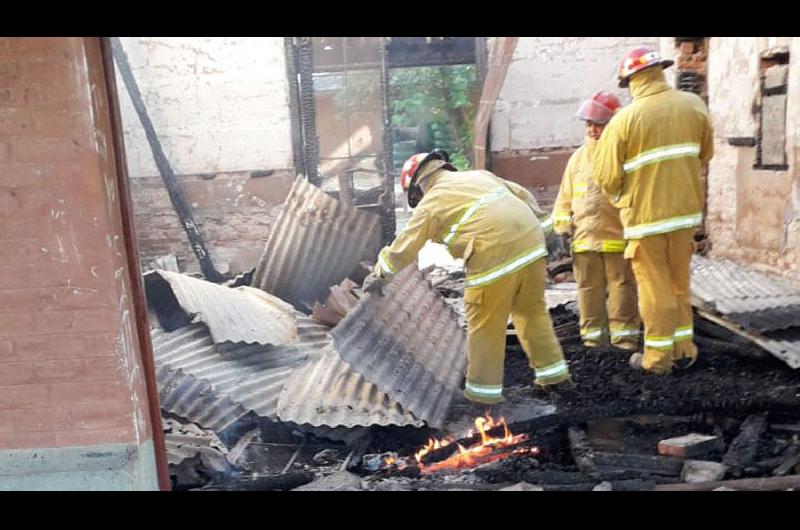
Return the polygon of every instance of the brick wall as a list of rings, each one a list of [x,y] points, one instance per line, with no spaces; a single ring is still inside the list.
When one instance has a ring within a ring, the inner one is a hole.
[[[3,228],[0,238],[0,357],[0,488],[99,487],[154,487],[155,465],[152,454],[152,439],[131,297],[131,272],[127,267],[103,72],[98,38],[0,38],[0,98],[7,102],[0,109],[0,222]],[[96,458],[116,451],[128,456],[117,470]]]
[[[199,229],[205,240],[207,249],[217,269],[221,272],[242,272],[252,269],[256,264],[277,214],[276,206],[281,204],[287,195],[294,179],[294,173],[283,171],[264,176],[254,177],[247,173],[229,173],[207,177],[187,176],[179,179],[179,184]],[[137,236],[143,266],[148,269],[154,259],[167,254],[175,254],[181,271],[200,272],[199,264],[171,203],[161,177],[131,178]]]
[[[252,38],[127,37],[121,39],[155,130],[186,199],[216,267],[222,272],[241,272],[254,267],[274,219],[273,208],[284,200],[293,178],[292,145],[288,89],[282,37]],[[197,272],[199,267],[154,163],[151,150],[121,78],[117,75],[128,168],[131,178],[138,242],[144,266],[161,255],[175,254],[183,271]]]

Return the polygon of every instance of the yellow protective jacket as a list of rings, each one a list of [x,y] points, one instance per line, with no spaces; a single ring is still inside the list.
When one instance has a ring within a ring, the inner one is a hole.
[[[614,205],[619,208],[625,239],[637,239],[701,225],[704,199],[701,177],[702,168],[713,155],[712,129],[705,104],[697,95],[673,89],[666,82],[661,68],[651,68],[631,77],[630,85],[633,102],[618,111],[605,128],[597,144],[593,161],[593,172],[595,180]]]
[[[548,220],[548,216],[539,206],[533,195],[520,185],[502,179],[487,171],[451,171],[439,169],[426,178],[424,196],[415,209],[404,231],[397,236],[391,245],[381,249],[374,273],[380,276],[394,274],[415,260],[420,249],[428,239],[447,245],[451,255],[464,258],[467,271],[466,287],[483,287],[547,255],[543,230],[539,220]]]
[[[597,185],[592,176],[592,158],[597,141],[587,136],[585,143],[570,157],[565,170],[553,211],[554,229],[557,233],[573,235],[572,252],[624,252],[625,242],[622,235],[623,230],[618,209],[613,207]]]

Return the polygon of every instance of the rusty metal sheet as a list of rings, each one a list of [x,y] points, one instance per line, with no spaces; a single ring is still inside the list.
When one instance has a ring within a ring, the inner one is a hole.
[[[782,279],[763,274],[727,260],[711,259],[696,255],[692,259],[692,302],[702,316],[720,324],[758,345],[793,368],[800,368],[800,287]]]
[[[401,406],[345,363],[331,347],[316,362],[309,362],[306,366],[295,371],[286,383],[278,404],[278,416],[300,424],[305,424],[313,426],[350,427],[373,425],[423,426],[423,422],[403,410]]]
[[[267,345],[283,345],[296,343],[298,339],[296,312],[292,306],[273,296],[258,289],[245,286],[230,288],[182,274],[160,270],[148,272],[144,276],[148,304],[152,307],[165,330],[172,331],[193,322],[205,322],[215,343],[241,343]]]
[[[306,362],[313,349],[291,346],[269,348],[258,345],[244,345],[231,349],[224,355],[220,354],[204,324],[192,324],[171,333],[153,332],[153,347],[157,367],[173,373],[191,376],[197,383],[209,385],[204,394],[186,394],[200,396],[203,402],[215,400],[221,403],[238,404],[245,412],[252,411],[259,416],[277,421],[277,403],[284,384],[293,370]],[[219,427],[213,427],[206,419],[180,414],[188,419],[218,432]],[[240,417],[244,414],[239,410]]]
[[[374,384],[416,417],[435,427],[443,425],[450,403],[460,389],[466,369],[466,333],[458,326],[457,317],[413,263],[395,276],[384,288],[384,296],[370,294],[365,296],[332,331],[335,347],[340,356],[368,381]]]
[[[192,324],[171,333],[158,329],[152,330],[153,344],[162,409],[220,433],[248,413],[292,425],[307,425],[306,431],[321,437],[345,441],[360,437],[360,432],[349,432],[356,426],[387,425],[420,425],[417,420],[397,407],[384,393],[365,381],[336,355],[328,329],[299,314],[298,319],[299,344],[275,348],[239,344],[221,355],[204,324]],[[354,407],[351,416],[345,419],[345,410],[336,407]],[[279,412],[279,401],[282,397],[286,403],[283,412]]]
[[[336,285],[357,270],[361,261],[374,262],[381,244],[380,216],[355,208],[349,208],[309,183],[302,177],[297,178],[272,229],[257,266],[251,285],[259,288],[301,308],[311,307],[313,303],[324,299],[330,286]]]
[[[800,286],[779,278],[758,272],[728,260],[720,259],[711,259],[696,255],[692,258],[692,293],[702,303],[704,308],[721,314],[751,331],[764,332],[800,327]]]

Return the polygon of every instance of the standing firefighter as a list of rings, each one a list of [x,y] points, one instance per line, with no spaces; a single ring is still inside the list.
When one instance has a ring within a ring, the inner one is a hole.
[[[639,306],[645,329],[644,354],[632,354],[631,366],[658,374],[670,373],[674,365],[680,369],[690,367],[697,359],[697,349],[693,342],[693,320],[690,297],[690,260],[695,248],[693,237],[695,229],[702,224],[703,194],[701,173],[713,155],[712,130],[706,106],[696,94],[674,90],[666,82],[663,70],[673,63],[649,48],[639,47],[628,52],[621,62],[619,72],[620,87],[628,87],[634,102],[619,111],[606,128],[598,143],[593,161],[594,176],[602,189],[619,209],[627,245],[624,257],[631,259],[638,286]]]
[[[487,171],[458,171],[450,164],[447,153],[438,149],[430,153],[413,155],[402,167],[401,184],[414,211],[405,230],[389,246],[382,249],[373,274],[379,278],[393,274],[415,261],[419,250],[429,239],[447,245],[452,255],[465,259],[467,273],[464,297],[468,326],[468,370],[464,394],[471,401],[489,404],[501,402],[507,321],[510,313],[522,345],[535,372],[535,384],[543,387],[569,380],[570,376],[560,345],[556,339],[545,301],[546,259],[545,235],[538,219],[548,219],[531,193],[519,185],[504,180]],[[366,285],[375,277],[368,277]]]
[[[623,257],[625,243],[618,210],[612,206],[600,190],[592,176],[592,156],[605,126],[620,106],[619,100],[609,92],[601,91],[584,101],[575,115],[586,122],[587,134],[585,142],[569,159],[554,208],[554,228],[557,233],[572,237],[573,269],[579,289],[580,334],[586,347],[597,347],[609,336],[612,345],[629,350],[637,349],[640,324],[637,307],[636,284],[629,264]],[[606,294],[608,290],[608,308],[606,308]]]

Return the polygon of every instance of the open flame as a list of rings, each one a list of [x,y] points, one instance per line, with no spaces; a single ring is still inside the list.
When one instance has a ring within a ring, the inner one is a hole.
[[[481,438],[481,442],[465,449],[461,444],[456,444],[457,452],[445,460],[428,465],[424,464],[422,460],[430,452],[452,444],[455,441],[451,438],[440,439],[430,439],[423,448],[416,452],[415,457],[421,472],[430,473],[447,469],[456,470],[474,467],[496,461],[514,454],[539,454],[538,448],[533,447],[510,450],[503,450],[527,440],[527,434],[512,435],[504,418],[496,420],[486,412],[484,417],[475,418],[475,426]],[[489,436],[488,431],[502,425],[504,432],[503,437],[495,437]],[[467,437],[472,437],[476,431],[471,430],[467,433]]]

